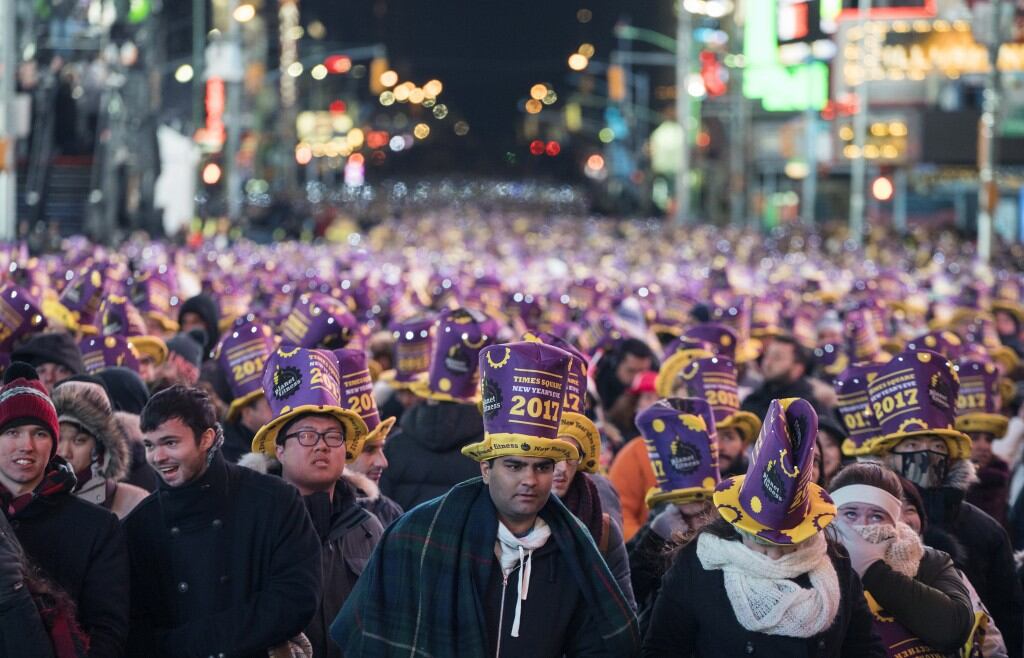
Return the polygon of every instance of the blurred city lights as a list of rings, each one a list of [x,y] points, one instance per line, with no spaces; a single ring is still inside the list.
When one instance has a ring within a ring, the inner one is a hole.
[[[304,68],[301,62],[293,62],[288,66],[287,70],[287,74],[292,77],[299,77],[303,72]]]
[[[419,123],[414,127],[413,132],[414,136],[419,139],[425,139],[430,133],[430,128],[427,124],[423,123]]]
[[[333,100],[329,105],[329,111],[332,113],[343,113],[347,110],[347,106],[345,102],[341,100]]]
[[[364,133],[360,128],[354,128],[347,133],[346,138],[349,145],[354,149],[359,148],[363,143],[365,138]]]
[[[307,144],[301,143],[295,148],[295,158],[298,164],[303,165],[307,164],[312,160],[313,154],[311,147]]]
[[[384,87],[388,87],[389,88],[395,86],[398,82],[398,74],[393,70],[386,70],[380,75],[379,80],[380,84]]]
[[[532,99],[539,101],[545,97],[549,91],[547,86],[541,83],[537,83],[531,87],[530,91],[530,95]]]
[[[568,64],[569,68],[575,71],[582,71],[588,66],[589,62],[586,56],[579,53],[574,53],[568,57]]]
[[[540,112],[543,107],[542,103],[538,100],[534,99],[531,99],[526,102],[525,107],[526,111],[530,114],[536,114]]]
[[[557,156],[560,152],[561,148],[558,142],[554,141],[549,141],[545,146],[545,151],[547,155],[552,157]]]
[[[426,95],[423,89],[416,87],[410,92],[409,97],[409,102],[415,104],[420,104],[426,99]]]
[[[599,154],[594,154],[589,156],[586,162],[586,166],[588,170],[594,171],[598,171],[604,168],[605,164],[604,158]]]
[[[379,100],[380,104],[384,106],[390,106],[394,104],[396,100],[395,95],[392,91],[385,91],[380,95]]]
[[[592,44],[588,43],[583,43],[578,47],[577,53],[583,56],[588,59],[593,57],[595,53],[595,48]]]
[[[316,64],[311,70],[311,76],[316,80],[322,80],[326,78],[328,74],[328,71],[325,65],[321,64]]]
[[[893,197],[894,191],[894,187],[892,182],[887,176],[880,176],[872,182],[871,188],[872,196],[879,201],[888,201]]]
[[[183,64],[176,69],[174,76],[176,81],[183,84],[191,81],[194,76],[194,68],[189,64]]]
[[[598,134],[599,140],[603,143],[610,143],[614,141],[615,135],[614,131],[610,128],[606,127],[600,130]]]
[[[438,79],[432,79],[426,83],[423,87],[424,90],[427,95],[432,97],[436,97],[440,95],[443,89],[443,85]]]
[[[409,100],[411,89],[403,84],[395,88],[393,93],[394,99],[400,102],[406,102]]]
[[[558,97],[554,90],[549,90],[547,94],[540,100],[545,105],[552,105],[557,101]]]
[[[434,117],[438,119],[444,119],[448,114],[448,107],[444,104],[437,104],[432,110]]]
[[[220,180],[222,173],[221,167],[217,164],[212,162],[204,166],[202,173],[202,179],[205,184],[210,185],[214,185]]]
[[[390,140],[389,145],[390,149],[394,152],[398,152],[402,151],[405,147],[405,142],[403,137],[399,135],[394,135]]]
[[[529,150],[532,155],[538,156],[543,154],[545,150],[545,143],[541,140],[534,140],[530,143]]]
[[[320,40],[326,36],[326,29],[323,23],[318,20],[313,20],[307,27],[307,33],[314,39]]]
[[[352,61],[349,57],[341,55],[332,55],[325,58],[324,63],[327,68],[331,73],[338,74],[343,74],[349,72],[352,68]]]
[[[592,11],[586,8],[582,8],[577,11],[576,16],[578,22],[584,24],[589,23],[592,18]]]
[[[460,120],[454,124],[453,129],[454,133],[458,136],[464,136],[468,134],[470,128],[468,123]]]
[[[240,23],[245,23],[251,20],[256,16],[256,8],[251,4],[246,3],[237,6],[233,13],[233,18]]]

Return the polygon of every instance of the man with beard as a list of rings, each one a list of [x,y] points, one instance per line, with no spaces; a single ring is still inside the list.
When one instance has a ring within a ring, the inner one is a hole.
[[[555,658],[563,656],[632,656],[640,645],[635,619],[591,537],[580,522],[551,493],[554,463],[580,457],[573,445],[557,439],[570,355],[556,348],[534,342],[490,346],[480,353],[482,401],[486,430],[484,441],[465,447],[465,454],[480,463],[481,478],[460,483],[442,496],[408,512],[387,530],[368,567],[330,630],[346,658],[410,655],[509,655]]]
[[[740,406],[744,411],[748,411],[761,420],[764,417],[772,400],[796,397],[805,399],[817,407],[813,389],[806,377],[811,361],[811,353],[794,338],[788,335],[774,336],[761,358],[760,367],[764,380],[762,385],[745,398]]]

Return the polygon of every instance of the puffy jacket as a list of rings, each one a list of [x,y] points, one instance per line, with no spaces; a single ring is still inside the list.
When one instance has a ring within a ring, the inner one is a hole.
[[[618,494],[621,502],[623,534],[626,541],[630,541],[648,520],[649,512],[645,500],[647,491],[656,485],[655,475],[648,454],[646,445],[642,437],[637,437],[627,443],[618,453],[609,470],[608,477]]]
[[[388,437],[384,451],[390,467],[384,471],[380,484],[380,489],[406,511],[421,503],[444,494],[455,484],[480,475],[479,464],[460,453],[463,446],[483,440],[483,420],[475,405],[450,402],[425,401],[404,412],[399,424],[399,431]]]

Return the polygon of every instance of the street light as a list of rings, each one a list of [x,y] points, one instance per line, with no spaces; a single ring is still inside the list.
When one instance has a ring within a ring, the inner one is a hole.
[[[253,19],[256,14],[256,8],[251,4],[242,4],[237,6],[233,13],[233,18],[240,23],[245,23]]]
[[[177,68],[174,74],[174,77],[177,82],[184,84],[190,82],[194,76],[194,68],[189,64],[183,64]]]

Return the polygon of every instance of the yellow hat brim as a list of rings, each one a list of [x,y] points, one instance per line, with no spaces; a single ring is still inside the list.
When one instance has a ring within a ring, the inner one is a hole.
[[[178,332],[180,328],[180,324],[162,313],[154,311],[149,311],[145,313],[146,317],[155,321],[164,331],[171,332]]]
[[[856,454],[857,456],[870,455],[881,455],[886,454],[901,441],[906,438],[931,435],[938,436],[946,441],[952,459],[968,459],[971,455],[971,438],[961,431],[953,429],[937,428],[939,429],[928,429],[884,435],[867,440]]]
[[[739,432],[745,444],[750,444],[756,439],[761,429],[762,421],[753,413],[746,411],[737,411],[726,418],[718,424],[718,428],[734,428]]]
[[[389,417],[379,423],[376,428],[368,433],[363,443],[364,448],[368,444],[386,441],[397,420],[397,417]]]
[[[754,536],[764,530],[773,530],[790,537],[792,544],[798,544],[812,537],[823,530],[833,521],[836,515],[836,506],[824,498],[825,490],[817,484],[808,482],[807,496],[810,504],[807,512],[799,524],[792,528],[770,528],[756,521],[740,502],[740,492],[745,476],[737,476],[724,481],[730,484],[726,487],[717,489],[713,495],[714,503],[721,517],[739,529]]]
[[[79,331],[80,327],[78,319],[78,314],[69,309],[56,299],[44,298],[39,306],[42,314],[47,320],[61,325],[71,331]]]
[[[599,431],[594,422],[584,415],[574,412],[562,412],[558,437],[566,436],[576,441],[581,447],[580,463],[579,470],[588,473],[598,473],[600,465],[601,442]]]
[[[955,427],[958,431],[966,433],[976,433],[981,432],[990,433],[996,438],[1000,438],[1004,436],[1007,430],[1009,419],[1006,417],[998,414],[980,413],[966,413],[957,417],[955,421]]]
[[[759,339],[752,338],[741,343],[737,347],[735,357],[736,363],[746,363],[755,360],[760,357],[763,350],[763,344]]]
[[[476,461],[481,462],[502,457],[525,457],[549,459],[557,462],[578,459],[580,455],[576,447],[570,443],[557,439],[548,439],[515,433],[498,433],[496,434],[486,434],[484,441],[468,445],[461,449],[462,454]]]
[[[1010,301],[997,299],[992,301],[991,306],[994,311],[1002,311],[1007,312],[1015,316],[1020,323],[1024,325],[1024,305]]]
[[[1017,369],[1021,362],[1020,358],[1012,348],[1003,345],[997,347],[991,348],[988,351],[992,359],[1001,365],[1005,373],[1010,373]]]
[[[469,398],[458,398],[443,392],[433,391],[429,386],[429,381],[425,373],[424,376],[409,384],[406,390],[408,390],[417,396],[426,399],[439,401],[474,404],[478,404],[481,400],[479,393]]]
[[[698,348],[681,350],[670,355],[661,366],[655,380],[655,388],[658,395],[662,398],[672,397],[676,379],[680,372],[697,359],[711,358],[715,355],[710,351]]]
[[[236,397],[230,404],[226,416],[227,422],[234,422],[240,414],[242,408],[254,400],[264,395],[263,387],[239,397]]]
[[[870,439],[860,446],[858,447],[856,443],[850,438],[843,439],[841,446],[841,451],[844,456],[851,457],[866,455],[871,454],[871,450],[865,447],[874,439]]]
[[[133,336],[126,338],[138,351],[142,355],[151,356],[154,360],[156,365],[161,365],[166,361],[169,351],[165,342],[160,338],[153,336]]]
[[[282,427],[292,420],[300,416],[308,414],[322,414],[334,417],[341,423],[345,436],[346,462],[351,462],[361,453],[368,431],[365,423],[361,417],[353,411],[337,407],[321,405],[303,405],[292,409],[275,418],[261,428],[254,437],[251,445],[252,451],[276,457],[277,438]]]
[[[397,371],[393,369],[391,370],[387,370],[382,372],[377,379],[377,381],[385,384],[393,390],[408,390],[413,382],[401,382],[397,381]]]
[[[663,503],[684,504],[682,503],[702,502],[707,500],[711,500],[714,493],[714,486],[709,489],[701,487],[697,487],[668,491],[666,492],[656,487],[652,487],[647,493],[645,497],[645,504],[650,510]]]

